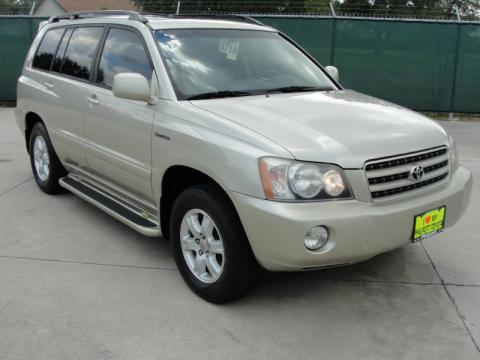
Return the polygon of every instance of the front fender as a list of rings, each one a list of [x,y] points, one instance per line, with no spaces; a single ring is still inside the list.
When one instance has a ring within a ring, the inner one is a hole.
[[[170,108],[179,106],[177,101],[173,104],[164,105],[163,111],[156,112],[152,134],[152,176],[153,192],[156,199],[160,199],[162,178],[166,171],[172,166],[179,165],[189,167],[201,172],[212,178],[226,191],[233,191],[255,197],[264,198],[264,193],[261,183],[258,167],[258,158],[264,156],[277,156],[291,158],[290,154],[283,148],[267,139],[225,119],[188,105],[181,111],[182,118],[176,115],[178,108],[174,109]]]

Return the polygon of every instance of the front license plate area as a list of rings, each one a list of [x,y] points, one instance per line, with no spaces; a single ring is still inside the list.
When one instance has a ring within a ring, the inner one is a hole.
[[[414,217],[414,225],[412,237],[412,242],[417,242],[431,236],[439,233],[443,231],[445,222],[446,206],[443,206],[427,211]]]

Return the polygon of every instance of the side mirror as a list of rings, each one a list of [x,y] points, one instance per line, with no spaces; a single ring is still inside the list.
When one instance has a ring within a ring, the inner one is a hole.
[[[339,80],[339,72],[337,68],[333,66],[326,66],[325,69],[330,76],[336,81],[338,82]]]
[[[120,73],[114,76],[112,89],[113,93],[116,97],[133,100],[148,102],[151,100],[151,96],[150,87],[146,78],[142,75],[138,73]]]

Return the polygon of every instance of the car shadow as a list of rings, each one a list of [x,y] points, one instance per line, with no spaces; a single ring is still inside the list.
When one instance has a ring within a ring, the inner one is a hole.
[[[440,283],[436,274],[421,244],[411,244],[401,248],[379,255],[360,263],[339,267],[297,272],[276,272],[262,271],[257,285],[250,294],[243,298],[246,302],[262,299],[272,299],[305,296],[314,292],[325,284],[334,282],[343,283],[357,283],[362,284],[375,283],[398,284],[435,284]],[[115,240],[115,245],[128,251],[136,251],[131,254],[147,267],[176,270],[169,241],[162,237],[148,237],[140,234],[94,206],[72,194],[63,194],[59,197],[67,196],[75,199],[75,204],[79,212],[86,212],[90,218],[95,217],[102,225],[106,233]]]
[[[358,286],[383,285],[436,285],[441,283],[421,244],[412,244],[404,247],[381,254],[360,263],[339,267],[297,272],[263,272],[258,284],[254,291],[245,298],[246,302],[271,299],[294,299],[305,296],[307,298],[313,295],[322,293],[322,288],[328,285]]]

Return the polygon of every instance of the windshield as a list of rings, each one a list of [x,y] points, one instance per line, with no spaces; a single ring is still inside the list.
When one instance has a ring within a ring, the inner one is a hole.
[[[273,92],[286,92],[330,90],[335,89],[334,85],[318,66],[294,46],[284,39],[278,33],[262,31],[211,29],[174,29],[170,30],[159,30],[154,33],[165,61],[179,98],[184,99],[201,99],[236,96],[242,96]]]

